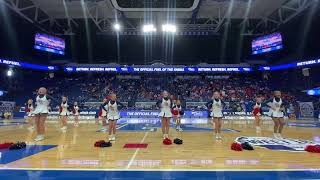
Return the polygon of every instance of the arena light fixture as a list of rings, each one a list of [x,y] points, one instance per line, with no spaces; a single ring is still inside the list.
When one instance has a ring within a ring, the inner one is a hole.
[[[10,68],[7,72],[7,76],[9,77],[13,76],[13,72]]]
[[[113,29],[116,31],[120,31],[121,29],[121,25],[119,23],[115,23],[113,26]]]
[[[320,89],[312,89],[307,91],[307,95],[312,96],[319,96],[320,94]]]
[[[145,24],[147,25],[143,25],[142,31],[145,33],[149,33],[156,32],[157,31],[156,27],[152,24]]]
[[[170,24],[163,24],[162,26],[162,30],[163,32],[174,33],[178,30],[177,29],[176,25]]]
[[[308,95],[313,96],[316,94],[315,90],[308,90],[307,93]]]

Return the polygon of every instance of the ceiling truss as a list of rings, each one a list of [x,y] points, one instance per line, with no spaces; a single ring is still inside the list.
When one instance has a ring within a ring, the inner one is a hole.
[[[222,28],[235,27],[241,27],[243,30],[240,35],[259,35],[275,31],[282,25],[288,22],[301,13],[315,4],[320,2],[318,0],[289,0],[284,3],[276,10],[268,16],[257,19],[255,18],[242,17],[241,19],[230,19],[230,12],[218,8],[217,12],[218,16],[210,18],[202,18],[198,16],[201,6],[203,0],[199,0],[199,6],[193,10],[189,18],[177,18],[176,23],[178,27],[178,31],[177,35],[219,35]],[[68,16],[63,19],[56,19],[50,16],[46,13],[35,3],[31,0],[0,0],[9,8],[31,23],[32,23],[47,32],[63,35],[74,35],[74,29],[79,27],[78,19],[74,19]],[[123,29],[119,34],[126,35],[138,35],[142,34],[141,29],[141,25],[144,19],[134,19],[129,17],[126,12],[113,9],[114,16],[115,18],[111,18],[105,14],[103,14],[99,8],[101,2],[90,2],[90,6],[87,1],[81,1],[87,19],[93,22],[97,29],[98,34],[104,34],[109,35],[116,34],[112,28],[112,24],[117,21],[123,23]]]
[[[246,31],[243,35],[255,35],[264,34],[276,31],[280,26],[287,23],[295,17],[297,16],[309,8],[314,5],[317,6],[319,5],[319,0],[288,0],[287,2],[282,5],[268,17],[261,18],[261,19],[255,26],[251,26],[252,22],[252,20],[248,19],[244,19],[241,25],[245,26]]]
[[[62,25],[60,22],[46,14],[40,7],[29,0],[0,0],[0,3],[4,3],[4,5],[16,13],[29,22],[35,25],[43,31],[48,32],[46,33],[61,34],[66,34],[71,35],[75,34],[72,31],[72,26],[78,27],[78,23],[72,19],[70,18],[67,19],[68,23],[68,25]]]

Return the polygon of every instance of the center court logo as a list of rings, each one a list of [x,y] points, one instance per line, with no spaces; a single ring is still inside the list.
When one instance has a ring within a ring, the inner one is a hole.
[[[248,142],[252,145],[255,146],[262,147],[273,150],[286,151],[291,151],[300,152],[304,151],[305,146],[310,144],[314,144],[314,142],[306,140],[292,139],[277,139],[269,137],[239,137],[234,140],[238,143],[241,143]]]

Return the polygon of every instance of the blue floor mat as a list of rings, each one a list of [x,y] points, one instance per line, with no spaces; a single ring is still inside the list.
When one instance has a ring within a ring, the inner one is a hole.
[[[236,179],[243,180],[258,180],[263,179],[268,180],[285,179],[283,180],[308,179],[319,179],[320,175],[319,171],[68,171],[54,170],[50,171],[46,170],[42,171],[11,170],[0,170],[0,179],[28,179],[32,180],[39,179],[44,180],[59,179],[63,180],[68,179],[84,179],[82,180],[91,179],[89,180],[98,179],[119,179],[132,180],[151,179],[149,180],[161,179],[188,180],[193,179],[197,180],[206,179],[214,180],[215,179],[232,180]]]
[[[26,157],[42,152],[50,149],[53,148],[57,147],[57,145],[27,145],[26,148],[18,150],[11,150],[7,149],[3,150],[4,149],[0,150],[0,164],[5,164],[10,163],[14,161],[19,160]]]

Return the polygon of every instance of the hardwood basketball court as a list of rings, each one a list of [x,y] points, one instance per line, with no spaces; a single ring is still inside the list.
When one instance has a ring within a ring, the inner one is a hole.
[[[205,171],[212,172],[235,172],[233,171],[246,172],[283,171],[287,172],[296,171],[305,171],[314,170],[308,173],[317,173],[320,166],[320,155],[303,151],[285,150],[279,148],[276,150],[255,146],[253,151],[244,151],[238,152],[230,150],[230,145],[238,137],[272,137],[272,122],[268,121],[264,122],[262,133],[257,134],[253,126],[252,121],[225,121],[224,125],[223,140],[219,141],[215,140],[211,128],[208,124],[192,124],[184,125],[185,132],[178,132],[173,129],[170,132],[170,137],[183,139],[183,145],[166,145],[162,144],[162,134],[159,124],[122,124],[118,125],[118,133],[116,141],[112,143],[112,147],[100,148],[94,147],[94,143],[98,140],[107,140],[107,133],[97,132],[100,126],[92,123],[81,123],[79,127],[74,127],[70,124],[66,133],[59,132],[58,123],[47,123],[47,134],[45,140],[37,143],[33,142],[34,132],[27,131],[27,125],[20,123],[24,120],[3,121],[0,130],[1,142],[6,141],[25,141],[28,145],[26,149],[19,152],[19,157],[12,158],[17,152],[11,152],[1,151],[1,168],[9,170],[36,170],[45,171],[49,170],[70,171],[122,171],[134,172],[163,171],[177,172],[184,171],[201,172]],[[284,131],[284,137],[288,139],[318,141],[320,136],[319,123],[306,121],[290,121]],[[123,148],[127,144],[145,144],[144,148]]]

